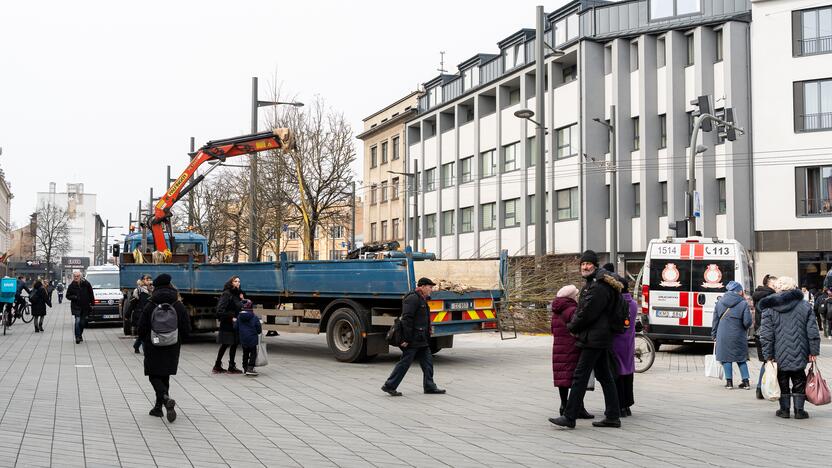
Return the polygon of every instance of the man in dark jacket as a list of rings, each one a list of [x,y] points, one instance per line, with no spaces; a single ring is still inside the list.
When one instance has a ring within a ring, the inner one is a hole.
[[[60,305],[61,304],[63,299],[64,293],[64,286],[62,282],[58,282],[57,286],[56,287],[58,297],[58,301]]]
[[[401,343],[402,357],[381,389],[392,396],[399,396],[403,394],[396,390],[415,358],[418,358],[423,372],[423,388],[425,394],[444,394],[445,390],[437,387],[433,379],[433,365],[432,356],[429,345],[430,335],[430,315],[427,300],[435,283],[427,278],[420,278],[417,283],[417,288],[403,298],[402,312],[400,318],[402,326],[403,342]]]
[[[595,371],[595,377],[602,385],[605,402],[605,419],[592,423],[595,427],[620,427],[620,408],[611,363],[610,351],[613,339],[612,318],[617,301],[623,288],[623,283],[611,272],[598,268],[598,258],[595,252],[588,250],[581,255],[580,271],[586,282],[580,292],[577,312],[568,325],[569,331],[577,337],[577,346],[581,348],[581,354],[574,374],[567,404],[563,415],[557,418],[550,418],[550,422],[561,427],[574,428],[578,414],[583,405],[583,401],[591,372]]]
[[[149,302],[142,312],[138,328],[138,334],[143,339],[144,355],[144,371],[154,389],[156,396],[155,406],[149,412],[150,416],[163,417],[162,408],[165,407],[167,420],[172,423],[176,418],[175,400],[170,398],[170,376],[177,374],[181,342],[191,332],[190,320],[186,310],[179,298],[178,292],[171,283],[171,276],[167,274],[160,274],[152,282],[154,289]],[[176,343],[168,346],[154,346],[151,338],[153,313],[157,306],[163,304],[170,304],[176,312],[177,316],[178,339]]]
[[[68,286],[66,296],[71,303],[71,312],[75,320],[75,333],[76,345],[83,341],[83,335],[84,323],[87,315],[91,312],[94,301],[94,293],[91,284],[82,277],[81,272],[77,270],[73,272],[73,282]]]
[[[832,288],[824,293],[819,293],[814,303],[814,313],[822,325],[822,329],[824,333],[824,337],[830,337],[830,325],[832,325]]]

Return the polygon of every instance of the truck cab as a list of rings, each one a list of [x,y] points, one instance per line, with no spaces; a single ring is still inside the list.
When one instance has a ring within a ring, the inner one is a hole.
[[[102,265],[100,266],[91,266],[86,270],[85,279],[91,284],[94,295],[94,303],[90,314],[88,317],[89,322],[106,322],[119,323],[121,319],[120,311],[123,298],[122,292],[119,288],[119,268],[114,265]]]
[[[199,234],[188,232],[176,232],[173,237],[172,259],[170,263],[187,263],[191,261],[198,263],[205,262],[207,258],[208,248],[207,238]],[[149,233],[145,245],[145,249],[142,249],[142,233],[131,233],[126,236],[123,244],[120,256],[120,263],[137,263],[136,248],[143,255],[143,263],[152,263],[151,251],[153,250],[154,242],[153,235]],[[169,245],[171,244],[170,239],[170,234],[165,233],[165,237]]]

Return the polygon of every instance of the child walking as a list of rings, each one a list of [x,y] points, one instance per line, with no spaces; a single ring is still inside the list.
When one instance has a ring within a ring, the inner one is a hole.
[[[243,353],[242,363],[244,372],[246,376],[255,377],[259,375],[255,370],[255,364],[257,357],[259,336],[262,332],[262,326],[259,317],[253,313],[253,303],[249,300],[242,300],[242,310],[238,316],[235,323]]]

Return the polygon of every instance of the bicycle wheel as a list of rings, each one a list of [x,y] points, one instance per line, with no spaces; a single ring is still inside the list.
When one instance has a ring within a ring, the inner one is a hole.
[[[655,349],[651,340],[643,334],[637,334],[635,337],[635,372],[642,373],[648,370],[654,362],[655,358]]]
[[[27,303],[21,307],[20,313],[22,321],[25,323],[30,323],[34,317],[31,312],[31,308],[29,304]]]
[[[6,335],[6,331],[8,327],[9,322],[8,317],[9,313],[8,312],[4,310],[2,313],[2,317],[3,335]]]

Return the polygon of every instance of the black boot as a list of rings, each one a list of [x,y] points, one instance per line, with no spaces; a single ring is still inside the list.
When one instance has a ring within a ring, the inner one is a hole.
[[[726,383],[724,387],[725,388],[731,390],[735,389],[734,388],[732,379],[726,379]]]
[[[762,391],[760,387],[757,387],[756,390],[756,398],[759,400],[763,400],[764,398]]]
[[[149,415],[156,417],[163,417],[162,407],[162,403],[157,401],[154,407],[149,411]]]
[[[166,411],[166,415],[167,419],[170,423],[174,422],[177,416],[175,409],[175,399],[166,398],[164,404]]]
[[[780,409],[776,411],[776,416],[786,419],[790,418],[790,405],[791,399],[790,395],[785,395],[780,397],[779,401]]]
[[[805,419],[810,418],[808,414],[804,409],[804,404],[806,400],[805,394],[793,394],[795,419]]]
[[[739,389],[748,390],[750,390],[751,387],[750,386],[749,379],[742,379],[742,383],[738,386]]]
[[[588,413],[586,409],[582,407],[579,411],[577,415],[577,419],[593,419],[596,417],[595,416],[589,413]]]

